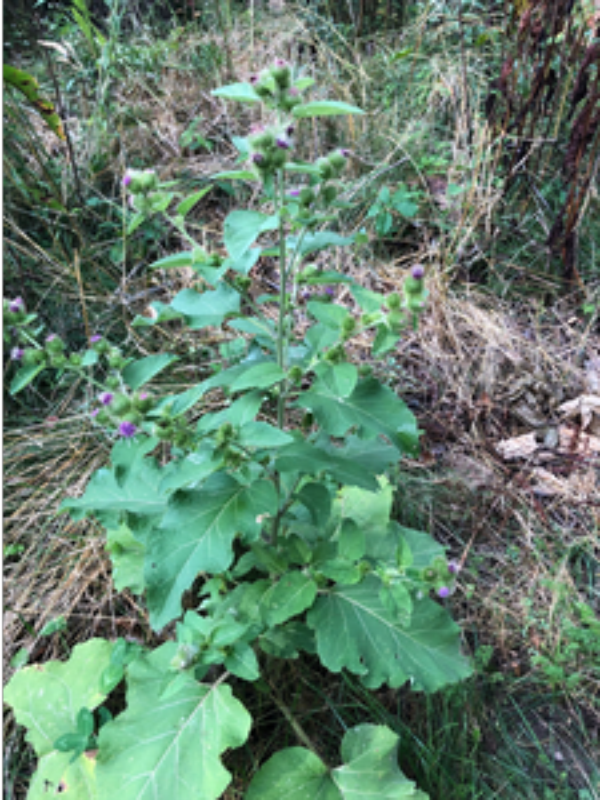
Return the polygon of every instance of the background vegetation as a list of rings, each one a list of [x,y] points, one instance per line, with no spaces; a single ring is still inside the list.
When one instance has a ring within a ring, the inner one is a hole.
[[[320,3],[148,2],[119,0],[34,3],[22,1],[5,10],[4,64],[37,77],[39,97],[24,95],[14,74],[4,74],[4,296],[19,297],[75,349],[97,330],[135,354],[200,351],[205,370],[219,361],[221,334],[181,334],[175,326],[131,327],[133,318],[192,283],[188,272],[149,273],[148,264],[183,247],[165,223],[151,221],[125,236],[126,202],[120,182],[126,167],[156,169],[162,180],[177,179],[190,191],[207,185],[208,176],[233,165],[238,155],[231,137],[251,124],[251,115],[210,96],[212,87],[242,79],[279,56],[301,65],[336,97],[366,109],[366,117],[327,124],[301,144],[307,158],[340,144],[352,152],[353,186],[343,228],[368,231],[369,244],[335,265],[377,289],[393,291],[416,262],[425,268],[431,300],[419,330],[407,335],[386,366],[391,385],[412,407],[424,432],[420,459],[402,463],[396,477],[398,520],[433,532],[462,566],[457,592],[448,601],[464,630],[464,649],[473,657],[477,674],[467,682],[428,698],[401,690],[367,694],[350,675],[335,682],[307,657],[286,667],[292,674],[273,674],[253,715],[259,720],[247,749],[235,754],[238,782],[226,796],[239,798],[258,765],[290,736],[276,691],[282,680],[297,687],[293,711],[320,753],[336,753],[344,728],[365,720],[385,723],[401,734],[401,767],[433,798],[551,798],[583,800],[600,797],[600,580],[598,444],[600,440],[600,216],[597,184],[600,141],[600,49],[596,6],[583,0],[493,2],[330,0]],[[133,595],[113,593],[102,541],[92,525],[53,517],[61,497],[80,494],[89,475],[106,461],[110,445],[90,423],[82,386],[47,381],[5,400],[5,675],[23,662],[65,657],[75,643],[95,635],[132,637],[147,643],[154,635]],[[5,719],[5,797],[23,797],[33,767],[31,754],[9,715]],[[200,243],[216,241],[233,198],[224,181],[195,208],[195,230]],[[252,274],[258,293],[270,285],[272,266],[264,258]],[[195,376],[177,371],[169,377],[169,391],[188,388]],[[8,384],[15,368],[6,347],[4,369]],[[515,438],[534,434],[533,450]]]

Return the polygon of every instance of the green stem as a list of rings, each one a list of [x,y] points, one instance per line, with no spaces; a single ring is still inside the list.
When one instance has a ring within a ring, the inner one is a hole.
[[[283,169],[278,172],[277,179],[277,186],[275,194],[276,200],[276,211],[280,216],[278,233],[279,237],[280,283],[279,310],[277,336],[277,360],[279,367],[283,370],[287,369],[287,354],[288,346],[286,326],[287,305],[286,300],[286,292],[288,275],[285,229],[284,221],[281,216],[281,210],[284,203],[284,173]],[[279,384],[279,394],[277,406],[277,419],[279,428],[283,430],[285,423],[285,380]]]

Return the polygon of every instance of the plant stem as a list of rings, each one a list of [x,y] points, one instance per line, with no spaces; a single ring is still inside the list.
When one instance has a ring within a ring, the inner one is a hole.
[[[284,198],[284,173],[282,168],[278,173],[275,195],[276,199],[276,212],[280,215],[278,232],[279,238],[280,282],[279,311],[277,337],[277,360],[279,367],[283,370],[287,369],[287,345],[286,316],[288,311],[287,307],[286,296],[288,273],[286,261],[287,255],[286,250],[285,227],[281,214]],[[285,419],[285,380],[279,384],[279,393],[277,405],[277,422],[280,429],[284,429]]]

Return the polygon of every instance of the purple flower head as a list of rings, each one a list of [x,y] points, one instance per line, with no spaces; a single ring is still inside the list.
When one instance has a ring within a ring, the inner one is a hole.
[[[290,142],[286,139],[282,137],[278,137],[276,141],[276,144],[278,148],[283,149],[289,149],[290,147]]]
[[[443,599],[447,598],[450,594],[450,589],[445,586],[441,586],[437,591],[438,598],[439,597]]]
[[[350,151],[347,149],[340,149],[340,153],[344,158],[348,158],[350,155]]]
[[[416,280],[422,280],[425,274],[423,266],[418,264],[412,268],[411,273],[412,278]]]
[[[305,300],[309,300],[312,296],[312,294],[309,290],[305,290],[301,292],[301,299]]]
[[[16,313],[20,311],[24,311],[25,307],[24,301],[20,296],[9,302],[9,311]]]
[[[114,399],[114,395],[112,393],[108,392],[103,392],[105,393],[100,394],[98,400],[99,398],[99,402],[103,405],[106,406],[110,405],[113,399]]]
[[[286,128],[285,132],[288,137],[292,137],[295,131],[295,130],[294,126],[290,125]]]
[[[144,400],[148,398],[148,396],[149,396],[147,392],[143,392],[139,394],[139,398],[140,400]]]
[[[325,289],[325,294],[331,297],[332,297],[335,295],[335,291],[333,287],[331,286],[327,286]]]
[[[289,191],[289,195],[292,197],[298,197],[300,194],[300,190],[298,189],[292,189]]]
[[[119,424],[118,431],[119,435],[125,438],[131,438],[137,433],[137,428],[135,424],[129,421],[124,421]]]
[[[24,352],[23,348],[17,347],[16,347],[11,350],[10,356],[11,360],[15,361],[19,361],[23,358]]]
[[[295,97],[299,96],[300,93],[297,87],[291,87],[289,90],[289,94],[290,96]]]
[[[285,67],[287,66],[287,62],[284,60],[280,58],[277,58],[274,63],[276,67]]]
[[[132,182],[132,178],[131,174],[127,171],[124,175],[122,180],[122,184],[124,187],[128,187],[131,183]]]
[[[253,153],[251,157],[251,161],[255,164],[259,164],[264,161],[264,157],[261,153],[255,152],[257,153]]]
[[[250,134],[257,134],[261,133],[265,130],[263,125],[259,123],[256,123],[251,125],[250,130]]]
[[[99,334],[95,334],[90,337],[90,343],[93,344],[100,342],[102,340],[102,336]]]
[[[254,74],[250,76],[250,83],[254,85],[259,82],[259,76],[255,74]]]
[[[95,417],[99,414],[100,410],[101,409],[96,408],[90,412],[90,417],[94,418]]]
[[[58,338],[56,334],[53,333],[53,334],[48,335],[45,340],[46,343],[50,343],[54,341]]]
[[[455,575],[459,573],[460,569],[460,565],[456,562],[452,561],[448,563],[448,570],[451,574]]]

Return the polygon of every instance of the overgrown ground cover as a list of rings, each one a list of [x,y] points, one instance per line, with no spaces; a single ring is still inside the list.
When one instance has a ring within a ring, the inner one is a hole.
[[[236,776],[225,797],[240,797],[259,765],[284,743],[295,746],[299,729],[323,758],[335,763],[345,729],[362,722],[385,723],[400,735],[400,765],[432,797],[578,798],[599,796],[598,437],[598,193],[592,178],[597,170],[598,129],[578,149],[576,178],[561,156],[573,144],[573,128],[599,79],[590,71],[587,94],[571,104],[583,61],[571,31],[583,30],[589,18],[573,16],[563,39],[573,43],[573,60],[552,61],[559,88],[529,104],[526,66],[508,68],[512,44],[527,65],[527,40],[518,39],[523,20],[508,24],[507,9],[483,11],[473,4],[460,13],[439,4],[424,5],[398,30],[355,42],[351,28],[296,10],[229,15],[160,30],[131,22],[116,3],[101,35],[87,24],[62,23],[49,30],[42,50],[5,53],[9,63],[38,75],[45,93],[63,107],[68,140],[60,141],[15,92],[7,93],[5,106],[5,297],[22,296],[48,330],[59,334],[76,350],[98,330],[136,357],[163,351],[198,355],[198,370],[175,369],[157,381],[157,391],[182,392],[223,359],[222,341],[233,338],[230,330],[184,334],[176,324],[132,326],[134,318],[196,283],[191,270],[148,271],[148,264],[183,249],[180,235],[157,217],[126,235],[125,168],[155,168],[162,181],[177,180],[189,192],[209,185],[210,175],[232,167],[238,157],[234,138],[256,121],[251,108],[234,107],[209,94],[215,86],[243,79],[280,56],[316,75],[326,95],[359,105],[366,115],[307,126],[298,145],[306,161],[338,145],[350,149],[349,208],[340,212],[340,230],[366,230],[369,243],[315,260],[317,267],[343,270],[377,292],[398,290],[411,266],[423,264],[430,298],[417,330],[408,331],[378,371],[411,407],[424,431],[418,459],[404,459],[394,473],[396,517],[401,524],[431,532],[462,567],[455,593],[445,601],[463,629],[463,650],[474,660],[473,678],[429,696],[405,689],[367,692],[353,675],[326,673],[315,659],[304,656],[265,673],[262,693],[239,684],[256,723],[246,747],[228,754],[225,764]],[[92,524],[54,516],[61,498],[80,495],[93,471],[107,462],[111,443],[88,415],[93,399],[79,383],[58,384],[44,377],[16,396],[6,396],[5,667],[65,658],[76,644],[97,635],[156,644],[144,606],[129,592],[115,593],[101,531]],[[253,208],[253,189],[220,181],[195,208],[191,224],[197,239],[207,248],[219,241],[225,215],[241,202]],[[23,797],[34,765],[32,754],[10,715],[5,718],[5,783],[7,796]],[[272,262],[265,256],[251,273],[258,296],[278,281]],[[496,110],[489,108],[490,84],[514,79],[515,95],[496,83]],[[577,207],[576,243],[569,237],[569,209]],[[350,301],[344,288],[336,288],[334,302],[342,306]],[[365,358],[368,341],[354,344],[355,359]],[[562,212],[564,237],[551,235]],[[515,128],[506,115],[526,109]],[[7,357],[8,382],[16,369]],[[220,410],[217,396],[206,411]]]

